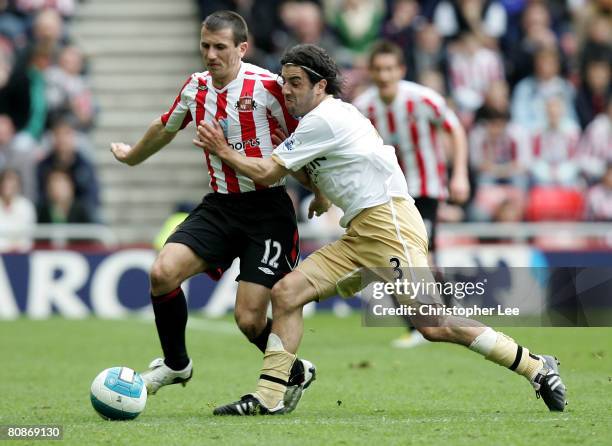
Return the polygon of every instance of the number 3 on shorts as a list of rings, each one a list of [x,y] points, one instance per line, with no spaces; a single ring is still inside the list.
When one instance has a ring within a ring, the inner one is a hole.
[[[274,268],[278,268],[278,260],[281,254],[282,250],[282,246],[278,241],[274,241],[270,239],[265,239],[265,252],[261,260],[261,262]],[[272,247],[275,251],[275,254],[270,258]]]
[[[396,257],[391,257],[390,259],[390,263],[393,267],[393,271],[397,274],[395,278],[397,280],[401,280],[403,277],[403,272],[400,268],[401,263],[399,259]]]

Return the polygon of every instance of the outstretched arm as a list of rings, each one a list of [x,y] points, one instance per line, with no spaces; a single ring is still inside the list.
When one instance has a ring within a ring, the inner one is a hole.
[[[176,132],[168,132],[159,117],[152,122],[143,136],[133,147],[127,144],[119,142],[115,143],[111,143],[111,151],[117,160],[128,165],[133,166],[141,163],[167,145],[175,137]]]

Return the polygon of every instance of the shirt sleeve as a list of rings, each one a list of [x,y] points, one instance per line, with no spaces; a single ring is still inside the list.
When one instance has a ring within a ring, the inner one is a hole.
[[[432,120],[437,125],[442,127],[448,132],[457,127],[460,126],[460,121],[455,113],[447,104],[445,100],[441,96],[432,94],[424,98],[425,104],[430,108],[432,115]]]
[[[277,79],[268,79],[261,81],[268,94],[268,100],[267,107],[270,111],[272,115],[288,134],[294,132],[298,124],[298,120],[291,116],[286,108],[283,95],[282,94],[282,79],[278,76]]]
[[[190,76],[184,84],[169,110],[161,116],[161,120],[167,131],[176,132],[186,127],[192,120],[191,113],[188,104],[188,99],[185,93],[190,86],[194,76]]]
[[[295,132],[274,150],[272,155],[277,161],[288,169],[296,171],[317,158],[325,155],[333,148],[336,143],[332,129],[329,125],[322,117],[315,115],[310,116],[306,115],[300,122]]]

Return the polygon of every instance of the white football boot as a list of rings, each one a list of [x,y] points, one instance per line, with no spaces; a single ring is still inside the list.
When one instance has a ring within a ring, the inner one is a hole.
[[[192,360],[190,360],[188,365],[182,370],[176,371],[168,367],[164,362],[164,358],[155,358],[149,365],[149,369],[146,371],[140,374],[145,384],[149,394],[154,394],[163,386],[180,383],[184,387],[188,381],[192,378],[193,373]]]

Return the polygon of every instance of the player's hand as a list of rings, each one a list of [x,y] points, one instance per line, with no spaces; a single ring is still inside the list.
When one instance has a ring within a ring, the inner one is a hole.
[[[127,164],[130,164],[130,154],[132,150],[131,146],[124,143],[118,142],[116,143],[111,143],[111,151],[116,159],[120,162]]]
[[[272,133],[271,138],[273,148],[275,148],[281,144],[288,137],[287,133],[285,133],[283,129],[279,127]]]
[[[331,205],[331,202],[327,198],[322,195],[316,194],[310,203],[308,213],[308,218],[311,219],[315,216],[320,216],[326,212],[327,212]]]
[[[468,200],[470,192],[470,187],[469,180],[467,174],[454,174],[451,178],[449,186],[450,198],[451,201],[457,204],[463,204]]]
[[[217,155],[224,150],[228,148],[226,140],[222,129],[219,123],[215,120],[213,120],[212,125],[201,120],[197,128],[197,133],[198,139],[194,139],[193,142],[196,146],[207,150],[211,153]]]

